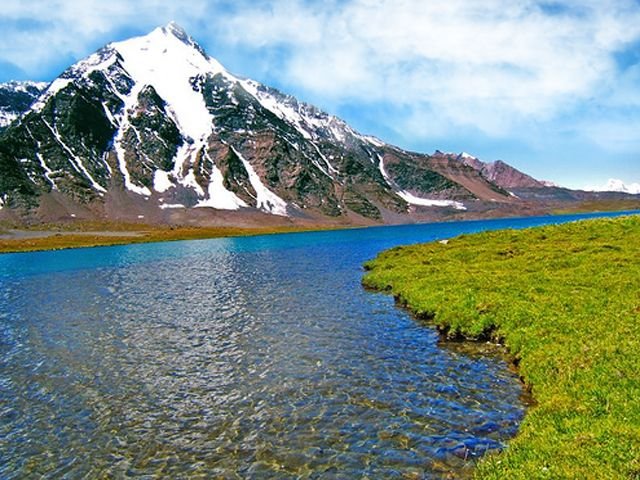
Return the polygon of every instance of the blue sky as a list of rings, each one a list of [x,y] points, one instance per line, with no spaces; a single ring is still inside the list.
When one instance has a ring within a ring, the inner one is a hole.
[[[175,19],[212,55],[234,73],[267,83],[344,118],[359,130],[405,148],[418,151],[467,151],[486,161],[502,159],[532,175],[572,187],[601,186],[614,177],[629,183],[640,182],[640,0],[582,0],[578,1],[478,0],[356,0],[346,1],[278,0],[193,0],[188,2],[167,0],[83,0],[4,0],[0,15],[0,82],[12,79],[53,80],[63,69],[109,42],[144,34]]]

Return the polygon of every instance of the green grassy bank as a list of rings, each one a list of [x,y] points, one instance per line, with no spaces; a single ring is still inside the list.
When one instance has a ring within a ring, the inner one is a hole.
[[[548,478],[603,479],[640,479],[640,216],[614,219],[601,219],[517,231],[507,230],[458,237],[447,242],[395,248],[385,252],[365,266],[368,270],[363,280],[366,286],[392,293],[418,315],[429,319],[449,335],[476,338],[490,335],[505,343],[517,362],[520,374],[531,389],[536,403],[528,412],[517,436],[503,453],[483,458],[476,471],[477,478],[516,479]]]

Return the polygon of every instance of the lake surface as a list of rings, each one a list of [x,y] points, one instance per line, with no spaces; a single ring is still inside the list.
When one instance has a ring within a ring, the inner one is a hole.
[[[360,284],[363,263],[385,248],[484,230],[558,223],[592,215],[463,222],[242,238],[176,242],[37,253],[0,255],[0,478],[75,478],[157,476],[176,478],[439,478],[449,472],[465,476],[481,454],[501,448],[516,432],[524,412],[519,381],[499,356],[470,355],[438,345],[438,334],[397,307],[389,296],[364,291]]]

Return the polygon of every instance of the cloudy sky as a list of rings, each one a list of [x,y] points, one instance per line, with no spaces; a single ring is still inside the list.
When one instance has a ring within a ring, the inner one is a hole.
[[[556,1],[504,0],[343,0],[190,0],[108,0],[3,0],[0,16],[0,81],[15,79],[52,80],[68,66],[109,42],[143,34],[174,19],[231,72],[267,83],[344,118],[357,129],[405,148],[420,151],[466,151],[486,160],[504,160],[534,176],[572,187],[599,186],[616,177],[628,183],[640,182],[640,0],[578,0]]]

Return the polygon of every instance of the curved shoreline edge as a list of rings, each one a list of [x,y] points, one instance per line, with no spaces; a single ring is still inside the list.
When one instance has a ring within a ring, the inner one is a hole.
[[[518,365],[519,373],[536,402],[527,412],[517,435],[502,454],[489,455],[479,462],[474,475],[478,478],[503,479],[558,478],[637,478],[640,474],[640,350],[640,216],[630,216],[611,219],[585,220],[559,225],[465,235],[443,242],[392,248],[366,264],[363,286],[394,295],[399,303],[436,326],[445,336],[471,339],[493,338],[506,345]]]

